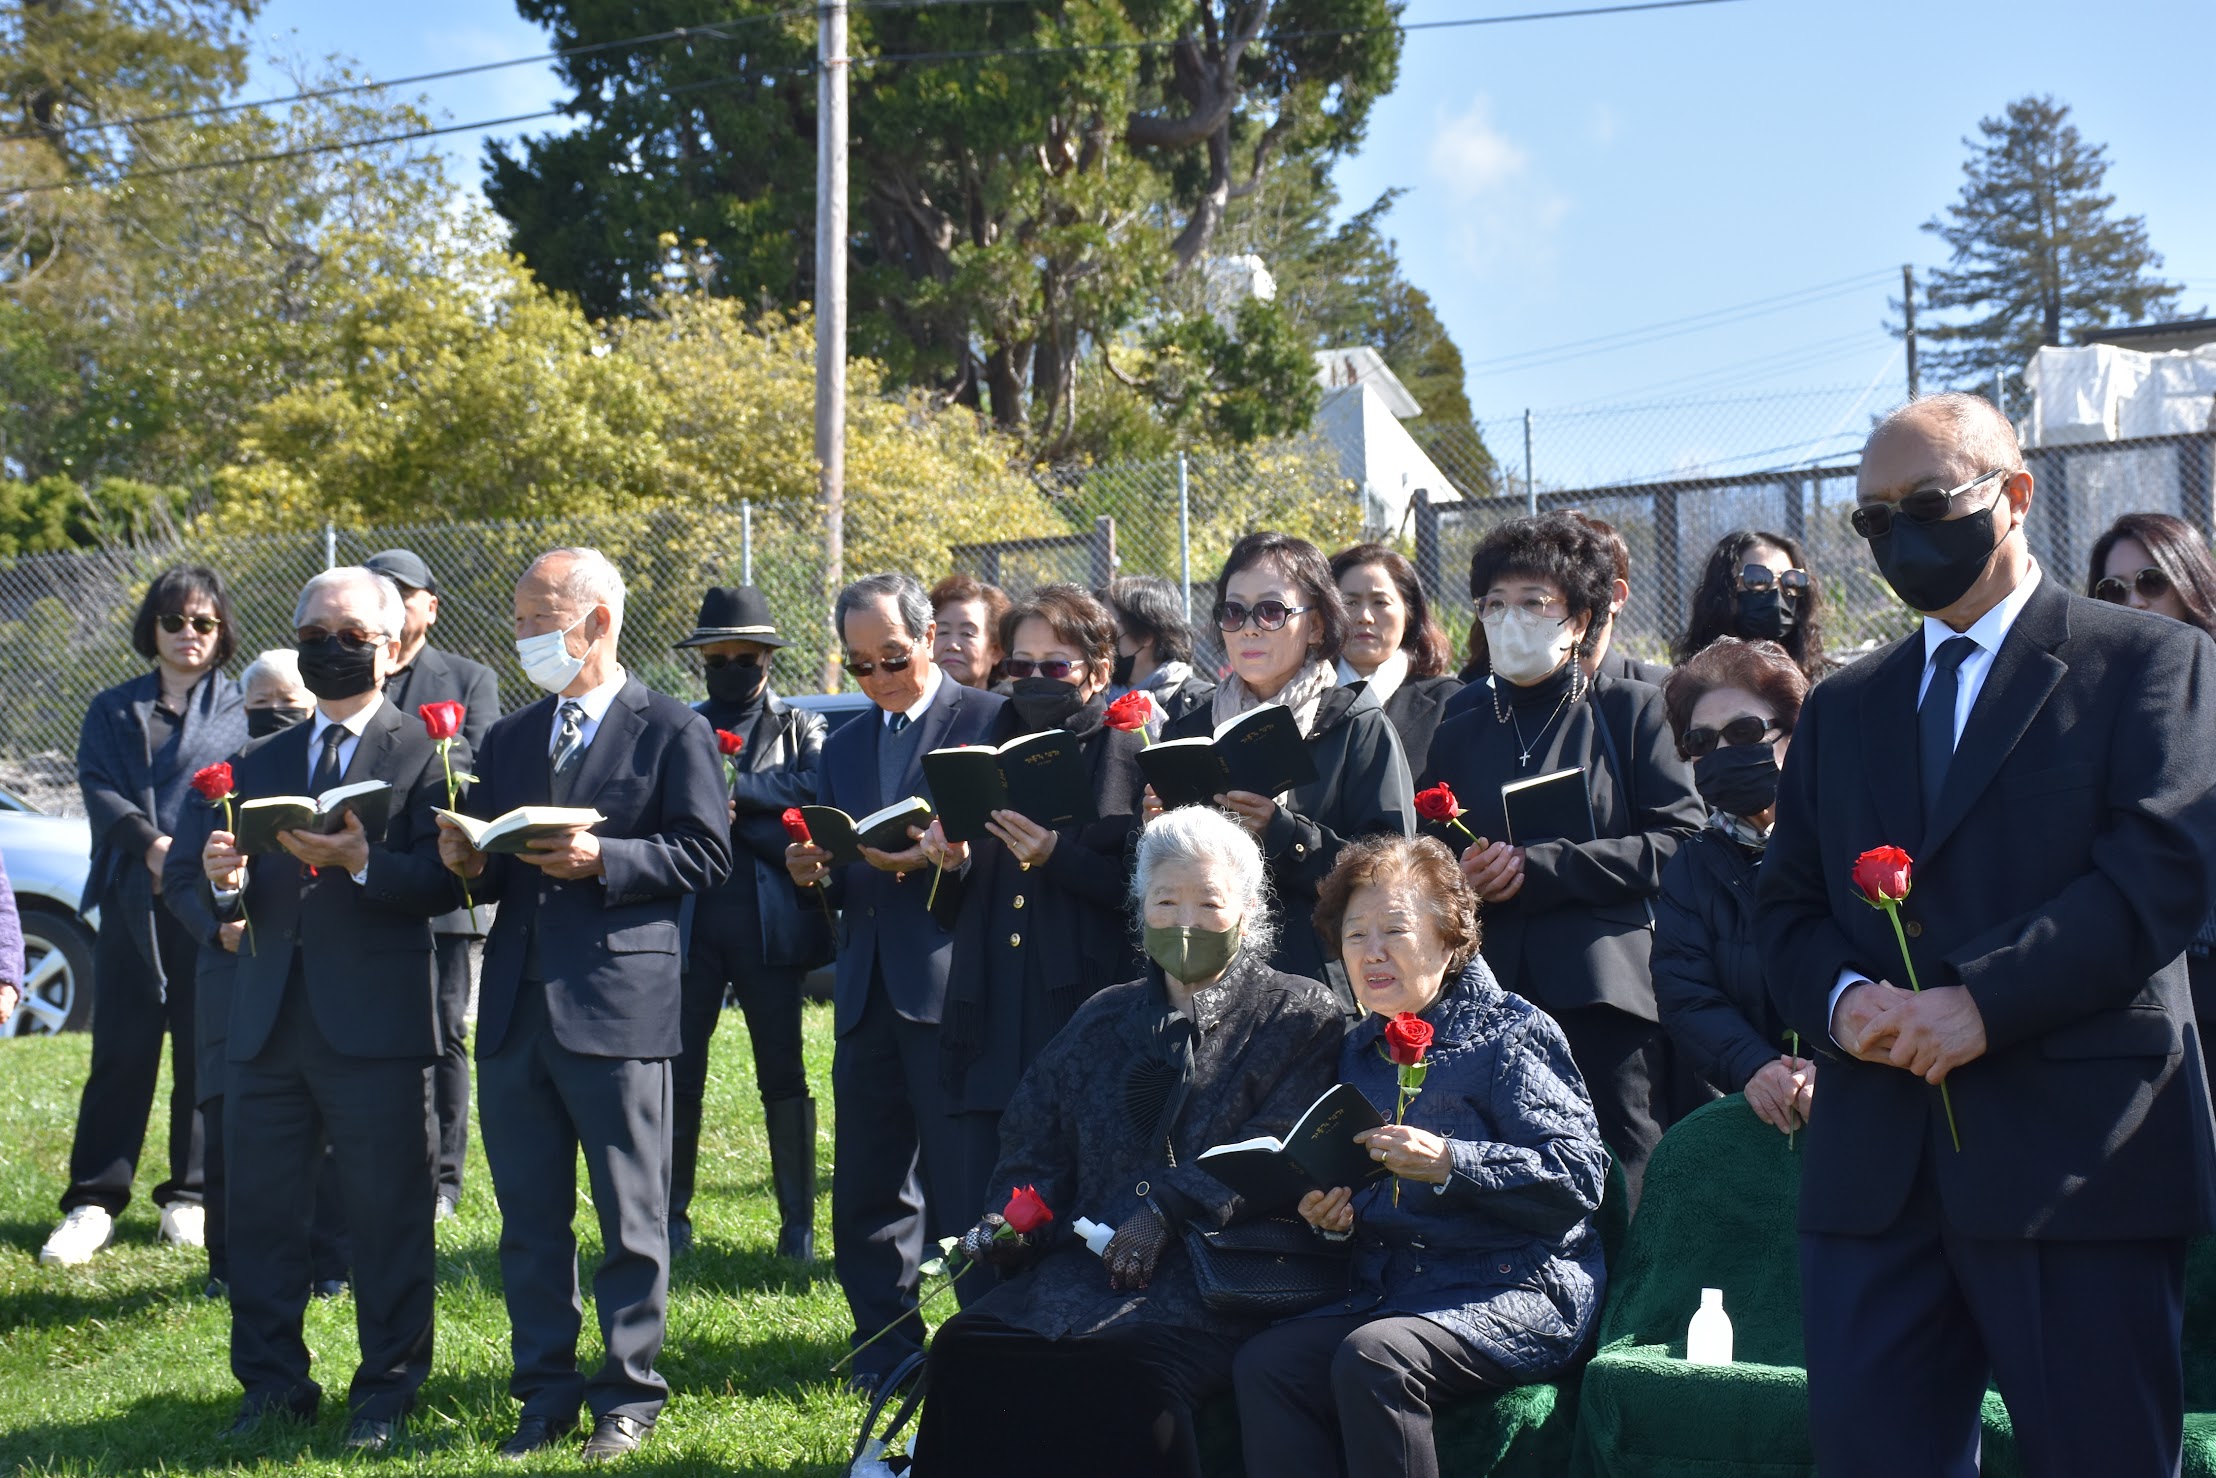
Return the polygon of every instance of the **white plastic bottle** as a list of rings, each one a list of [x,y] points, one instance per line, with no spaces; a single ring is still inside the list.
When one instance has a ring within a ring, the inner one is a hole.
[[[1114,1235],[1114,1228],[1079,1217],[1072,1224],[1073,1229],[1080,1237],[1089,1250],[1097,1256],[1103,1255]]]
[[[1687,1337],[1686,1358],[1689,1363],[1708,1365],[1729,1365],[1733,1363],[1733,1332],[1730,1320],[1724,1309],[1721,1289],[1703,1288],[1700,1307],[1691,1320]]]

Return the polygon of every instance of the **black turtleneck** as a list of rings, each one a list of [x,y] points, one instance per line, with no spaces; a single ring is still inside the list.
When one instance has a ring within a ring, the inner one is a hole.
[[[739,734],[753,743],[753,728],[765,710],[769,696],[769,686],[765,683],[750,701],[739,703],[725,703],[710,697],[699,710],[714,728]]]

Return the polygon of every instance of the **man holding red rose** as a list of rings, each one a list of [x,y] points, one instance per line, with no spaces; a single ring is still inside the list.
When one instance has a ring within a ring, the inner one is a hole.
[[[2076,596],[2046,578],[2031,553],[2032,480],[2010,425],[1982,399],[1945,394],[1914,402],[1881,422],[1864,450],[1854,522],[1888,583],[1924,619],[1920,630],[1816,686],[1798,718],[1762,872],[1758,929],[1777,1006],[1807,1042],[1837,1049],[1823,1067],[1826,1107],[1803,1134],[1801,1279],[1814,1452],[1824,1473],[1976,1474],[1981,1400],[1990,1379],[2009,1406],[2023,1471],[2031,1476],[2176,1474],[2182,1443],[2181,1333],[2186,1239],[2216,1228],[2216,1151],[2183,954],[2208,912],[2216,853],[2216,644],[2194,628]]]

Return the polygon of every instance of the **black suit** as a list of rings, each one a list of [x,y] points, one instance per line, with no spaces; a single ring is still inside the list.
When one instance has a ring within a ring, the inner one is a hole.
[[[245,916],[250,928],[235,965],[228,1051],[232,1072],[225,1113],[231,1204],[248,1211],[231,1222],[232,1366],[250,1402],[309,1407],[318,1398],[300,1328],[309,1282],[309,1227],[322,1140],[328,1134],[353,1245],[356,1316],[363,1356],[348,1401],[357,1416],[390,1420],[405,1414],[430,1367],[434,1278],[432,1150],[423,1110],[428,1068],[438,1049],[430,919],[459,897],[453,878],[439,863],[433,810],[446,800],[441,767],[426,733],[383,702],[369,717],[343,774],[346,784],[381,778],[394,786],[391,816],[383,837],[373,837],[361,883],[330,867],[313,876],[286,854],[251,859],[243,900],[216,901],[219,916]],[[307,793],[311,773],[309,721],[243,751],[233,768],[240,800]]]
[[[443,1046],[432,1076],[432,1114],[437,1151],[439,1192],[442,1197],[459,1203],[466,1164],[470,1086],[466,1015],[470,985],[471,940],[482,935],[486,912],[457,909],[435,921],[438,1002]],[[471,753],[481,753],[486,735],[501,713],[497,678],[492,669],[473,660],[426,645],[408,666],[386,679],[385,694],[408,721],[417,721],[421,705],[448,700],[465,705],[462,735]]]
[[[926,909],[933,884],[930,868],[900,878],[858,862],[832,874],[830,900],[841,909],[841,936],[834,983],[836,1045],[832,1076],[836,1103],[832,1209],[835,1270],[855,1318],[857,1344],[917,1306],[918,1269],[926,1239],[957,1235],[970,1225],[983,1196],[977,1160],[991,1157],[948,1109],[939,1027],[947,996],[952,923],[960,914],[968,880],[952,872],[939,882],[936,909]],[[820,801],[858,817],[924,789],[919,756],[933,748],[994,742],[1005,699],[983,690],[963,687],[942,676],[937,695],[905,741],[906,759],[889,793],[880,777],[880,747],[894,743],[882,711],[872,708],[825,740],[819,772]],[[880,1375],[922,1343],[920,1320],[876,1343],[857,1363]]]
[[[1988,1369],[2010,1404],[2028,1473],[2174,1473],[2180,1445],[2179,1315],[2185,1238],[2216,1225],[2216,1145],[2182,953],[2207,914],[2216,846],[2216,647],[2192,628],[2067,594],[2049,576],[2031,593],[1975,698],[1928,821],[1920,799],[1917,707],[1927,648],[1922,632],[1834,675],[1811,693],[1795,732],[1762,877],[1759,925],[1773,997],[1807,1042],[1830,1043],[1830,998],[1842,970],[1901,982],[1900,948],[1884,915],[1849,892],[1849,869],[1865,849],[1897,844],[1915,858],[1914,886],[1901,911],[1923,988],[1966,986],[1983,1017],[1987,1051],[1948,1078],[1962,1147],[1951,1148],[1938,1092],[1904,1072],[1837,1055],[1826,1061],[1806,1143],[1801,1219],[1813,1414],[1819,1459],[1829,1471],[1969,1471]],[[1903,1390],[1915,1396],[1893,1420],[1866,1419]]]
[[[489,857],[474,896],[502,904],[486,945],[477,1035],[481,1129],[503,1221],[501,1262],[515,1364],[511,1387],[528,1416],[566,1422],[588,1399],[596,1419],[618,1414],[651,1423],[668,1392],[653,1366],[664,1336],[668,1275],[667,1203],[671,1147],[671,1061],[681,1049],[679,909],[685,896],[716,887],[730,868],[729,827],[721,759],[705,719],[627,675],[564,781],[557,783],[549,763],[560,699],[544,698],[495,723],[476,768],[482,779],[470,797],[471,814],[492,818],[520,805],[556,803],[597,809],[603,876],[562,882],[513,857]],[[593,1290],[607,1358],[589,1386],[576,1366],[580,1311],[574,1232],[575,1167],[582,1146],[605,1250]]]

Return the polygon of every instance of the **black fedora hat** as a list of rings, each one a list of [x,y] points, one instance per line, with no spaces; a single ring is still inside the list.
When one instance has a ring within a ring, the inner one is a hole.
[[[673,650],[697,647],[730,640],[745,640],[776,648],[790,646],[790,642],[778,634],[766,598],[753,586],[709,587],[703,598],[696,627],[690,635],[673,645]]]

